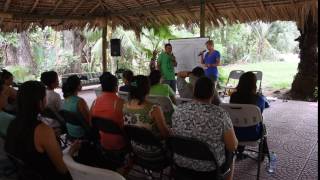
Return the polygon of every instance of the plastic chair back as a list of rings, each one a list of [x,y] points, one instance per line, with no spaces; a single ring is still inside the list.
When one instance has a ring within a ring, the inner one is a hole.
[[[173,136],[168,138],[168,142],[169,146],[173,153],[178,154],[178,155],[192,159],[206,161],[213,161],[217,166],[217,164],[216,160],[207,143],[198,140],[194,138],[178,136]]]
[[[102,132],[107,133],[119,135],[123,135],[123,132],[119,126],[114,122],[112,120],[98,117],[93,117],[92,119],[92,123],[93,127]]]
[[[148,129],[132,125],[126,125],[124,126],[125,132],[129,140],[137,143],[149,146],[153,146],[162,147],[161,143],[159,138],[158,138],[149,130]]]
[[[153,96],[147,96],[146,100],[153,104],[158,105],[159,105],[164,113],[172,113],[174,111],[174,107],[172,102],[169,97],[161,96],[151,95]]]
[[[220,106],[228,112],[232,121],[234,127],[245,127],[254,126],[263,121],[262,115],[260,110],[258,107],[258,106],[250,104],[221,104]]]
[[[105,169],[97,168],[85,165],[78,163],[73,160],[72,155],[69,154],[69,151],[66,151],[63,156],[63,160],[67,167],[73,179],[78,180],[107,180],[125,180],[125,178],[119,174],[113,171]]]

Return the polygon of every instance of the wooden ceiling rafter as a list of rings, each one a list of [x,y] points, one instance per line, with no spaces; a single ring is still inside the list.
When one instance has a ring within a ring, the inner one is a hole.
[[[6,0],[5,4],[4,5],[3,12],[6,13],[10,6],[11,2],[11,0]],[[0,19],[0,25],[1,25],[4,19],[2,16]]]
[[[62,4],[63,0],[58,0],[58,2],[56,3],[54,7],[50,13],[50,15],[54,15],[54,14],[60,5]]]
[[[29,13],[32,13],[36,8],[39,3],[39,0],[35,0],[35,1],[32,6],[30,10],[29,9]]]

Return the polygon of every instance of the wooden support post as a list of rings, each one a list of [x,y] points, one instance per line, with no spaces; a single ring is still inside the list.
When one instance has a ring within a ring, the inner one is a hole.
[[[104,28],[103,26],[102,33],[102,66],[103,72],[106,72],[107,70],[107,52],[106,54],[107,46],[107,23]]]
[[[206,4],[205,0],[201,0],[200,9],[200,37],[205,37],[205,16],[206,18],[205,13],[205,8]]]

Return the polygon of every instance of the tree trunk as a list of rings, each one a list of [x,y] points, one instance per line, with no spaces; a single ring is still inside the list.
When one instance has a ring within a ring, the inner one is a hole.
[[[24,31],[25,32],[21,32],[19,38],[19,44],[18,55],[19,65],[22,66],[26,67],[30,70],[32,74],[35,74],[37,70],[37,64],[34,62],[31,49],[30,42],[26,32]]]
[[[2,46],[4,47],[3,51],[4,57],[4,66],[14,66],[19,64],[18,60],[17,51],[18,51],[16,47],[10,44],[9,44]]]
[[[300,53],[300,58],[301,60],[298,67],[298,71],[292,84],[292,88],[290,94],[291,98],[299,100],[312,100],[316,101],[314,94],[317,86],[318,78],[318,25],[313,22],[311,15],[309,15],[308,19],[305,23],[304,31],[302,32],[300,29],[301,35],[297,40],[299,41]]]

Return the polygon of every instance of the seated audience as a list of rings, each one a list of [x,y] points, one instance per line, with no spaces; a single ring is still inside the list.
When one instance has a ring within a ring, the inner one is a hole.
[[[11,121],[15,119],[15,116],[14,116],[3,111],[3,109],[6,105],[7,104],[6,97],[4,94],[3,88],[3,84],[0,80],[0,136],[6,136],[7,133],[7,129]]]
[[[26,179],[38,179],[38,174],[41,178],[41,180],[71,179],[67,168],[62,159],[62,152],[54,132],[50,127],[41,122],[38,118],[39,113],[46,107],[46,90],[44,85],[37,81],[29,81],[22,84],[19,89],[17,97],[18,103],[18,107],[17,118],[11,122],[7,131],[7,136],[5,146],[6,152],[23,161],[26,167],[33,170],[31,171],[37,174],[32,176],[32,173],[25,173],[24,175]]]
[[[62,108],[64,110],[72,112],[78,114],[82,117],[85,122],[89,124],[90,120],[90,114],[89,109],[84,99],[78,96],[79,90],[80,92],[82,88],[81,83],[81,81],[79,77],[75,75],[68,77],[62,88],[64,99],[65,97],[64,102]],[[81,127],[72,125],[68,123],[67,122],[67,127],[69,135],[73,136],[71,137],[79,138],[84,136],[85,130]]]
[[[122,75],[123,77],[123,81],[125,85],[120,87],[120,89],[118,90],[125,92],[129,92],[130,88],[130,83],[131,83],[134,76],[133,72],[131,70],[127,70],[125,71],[124,71]]]
[[[227,112],[217,106],[211,104],[213,96],[213,90],[214,86],[211,80],[206,77],[200,77],[195,84],[194,93],[194,99],[193,101],[178,105],[173,117],[172,128],[173,134],[188,137],[196,138],[207,143],[214,154],[220,167],[225,168],[231,167],[233,172],[233,161],[232,152],[236,150],[238,143],[231,120]],[[175,163],[180,167],[203,172],[214,171],[217,167],[211,162],[201,161],[189,159],[183,157],[176,154],[175,153],[174,158]],[[228,178],[228,179],[232,179],[232,172]]]
[[[93,103],[91,110],[91,117],[97,117],[109,119],[116,123],[120,127],[122,128],[124,124],[123,120],[123,116],[122,112],[124,101],[117,96],[118,86],[118,81],[116,77],[108,72],[104,72],[100,78],[100,81],[102,89],[102,93]],[[122,136],[100,132],[101,137],[100,141],[103,148],[109,150],[119,150],[126,146],[125,141]]]
[[[156,135],[162,138],[166,138],[169,134],[169,130],[165,122],[165,118],[163,112],[159,106],[155,106],[150,103],[146,101],[146,97],[149,93],[150,87],[150,83],[148,77],[139,75],[134,78],[134,80],[131,84],[129,95],[129,101],[125,104],[123,109],[124,119],[124,124],[135,125],[146,128],[152,131]]]
[[[192,99],[193,97],[193,92],[194,86],[197,80],[200,78],[205,76],[205,71],[200,67],[195,67],[191,72],[187,71],[183,71],[178,73],[177,76],[177,87],[181,98],[187,98]],[[221,101],[215,88],[214,91],[212,104],[218,105],[222,102]],[[189,82],[186,81],[186,78],[189,77]]]
[[[176,104],[176,100],[174,91],[172,89],[169,85],[165,84],[160,84],[161,76],[161,72],[158,70],[154,70],[150,73],[149,78],[151,87],[150,89],[150,93],[148,94],[153,95],[165,96],[169,98],[170,98],[173,103]]]
[[[62,103],[60,95],[53,90],[59,86],[59,82],[58,75],[55,71],[49,71],[41,74],[41,82],[45,84],[46,86],[46,93],[47,103],[47,107],[56,112],[58,112],[61,108]]]
[[[257,84],[257,79],[254,73],[250,72],[246,72],[240,77],[239,82],[236,88],[236,92],[232,93],[230,99],[230,103],[243,104],[250,104],[257,105],[261,111],[262,114],[264,112],[263,111],[266,107],[267,102],[266,104],[265,98],[261,95],[257,94],[257,89],[256,82]],[[235,130],[237,138],[241,141],[252,140],[256,140],[260,138],[263,134],[264,128],[263,130],[264,126],[261,122],[260,124],[250,127],[235,127]],[[268,148],[267,143],[265,138],[264,146],[265,148],[264,152],[268,154]],[[244,146],[239,146],[238,148],[238,152],[241,153],[244,151]]]
[[[9,111],[14,113],[16,110],[16,103],[17,91],[12,87],[13,85],[13,74],[8,71],[4,69],[2,69],[1,76],[1,80],[4,84],[3,85],[3,92],[6,98],[7,104],[5,108],[5,110]]]

